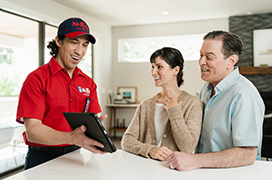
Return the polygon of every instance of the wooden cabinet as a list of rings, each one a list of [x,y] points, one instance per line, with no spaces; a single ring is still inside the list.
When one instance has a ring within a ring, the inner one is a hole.
[[[112,135],[112,131],[114,132],[114,136],[116,136],[116,131],[124,131],[128,128],[126,127],[117,127],[116,113],[116,109],[121,108],[137,108],[138,104],[110,104],[106,105],[106,106],[111,108],[110,117],[110,121],[109,134],[110,138]]]

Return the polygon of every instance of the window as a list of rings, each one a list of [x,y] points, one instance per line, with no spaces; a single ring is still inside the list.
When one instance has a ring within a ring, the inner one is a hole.
[[[53,39],[55,39],[55,37],[57,34],[57,27],[56,27],[49,25],[45,25],[45,37],[44,52],[45,52],[44,55],[44,62],[47,63],[50,61],[51,57],[50,53],[50,49],[47,48],[48,43]]]
[[[25,127],[15,122],[15,117],[17,106],[18,97],[23,82],[28,74],[39,66],[38,55],[39,23],[33,20],[2,11],[0,11],[0,138],[0,149],[2,157],[0,158],[1,162],[6,162],[0,169],[0,173],[10,170],[24,164],[24,158],[27,148],[23,143],[22,137],[21,135]]]
[[[93,45],[90,43],[88,47],[87,51],[85,55],[81,61],[78,66],[83,72],[92,78],[93,76],[93,68],[92,66],[93,62],[92,49]]]
[[[34,21],[0,11],[0,68],[0,96],[9,96],[18,95],[22,84],[26,77],[28,73],[38,67],[38,23]]]
[[[177,48],[181,52],[183,56],[185,61],[195,60],[199,60],[199,51],[201,47],[202,41],[203,43],[202,37],[203,39],[204,34],[197,34],[193,35],[172,36],[156,37],[139,38],[123,39],[118,39],[118,62],[149,62],[150,55],[155,51],[163,47],[170,47]]]

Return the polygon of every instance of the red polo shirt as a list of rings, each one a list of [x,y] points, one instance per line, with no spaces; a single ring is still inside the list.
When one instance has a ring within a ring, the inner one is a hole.
[[[90,100],[90,104],[88,112],[98,113],[102,111],[98,102],[97,91],[96,92],[97,87],[93,80],[85,74],[76,66],[72,79],[71,80],[66,70],[60,66],[53,56],[49,63],[42,66],[28,75],[22,87],[19,98],[16,121],[23,124],[23,117],[29,118],[33,118],[41,120],[43,124],[52,128],[58,131],[68,132],[72,131],[68,123],[62,113],[65,112],[83,112],[87,96]],[[38,144],[29,142],[26,138],[26,134],[24,131],[23,135],[26,145],[43,146],[47,145]]]

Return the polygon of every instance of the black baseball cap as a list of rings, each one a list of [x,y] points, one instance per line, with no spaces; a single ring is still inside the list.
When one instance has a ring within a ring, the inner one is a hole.
[[[88,35],[89,39],[89,41],[93,44],[95,44],[96,40],[94,36],[91,33],[90,35],[90,31],[89,27],[86,22],[79,18],[78,18],[75,17],[64,20],[59,26],[58,31],[58,35],[64,35],[67,37],[72,39],[78,37],[82,35]]]

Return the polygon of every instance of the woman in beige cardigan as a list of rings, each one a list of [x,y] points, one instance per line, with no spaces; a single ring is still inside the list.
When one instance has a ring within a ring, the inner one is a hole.
[[[183,65],[184,61],[181,53],[177,49],[165,47],[154,52],[151,56],[150,61],[152,65],[151,74],[155,82],[155,87],[161,87],[162,91],[154,96],[146,99],[140,103],[130,124],[123,136],[121,143],[122,148],[127,151],[144,156],[144,157],[156,159],[163,161],[170,154],[174,151],[180,151],[192,153],[196,147],[200,136],[203,110],[203,105],[199,98],[191,95],[185,91],[178,89],[183,82]]]

